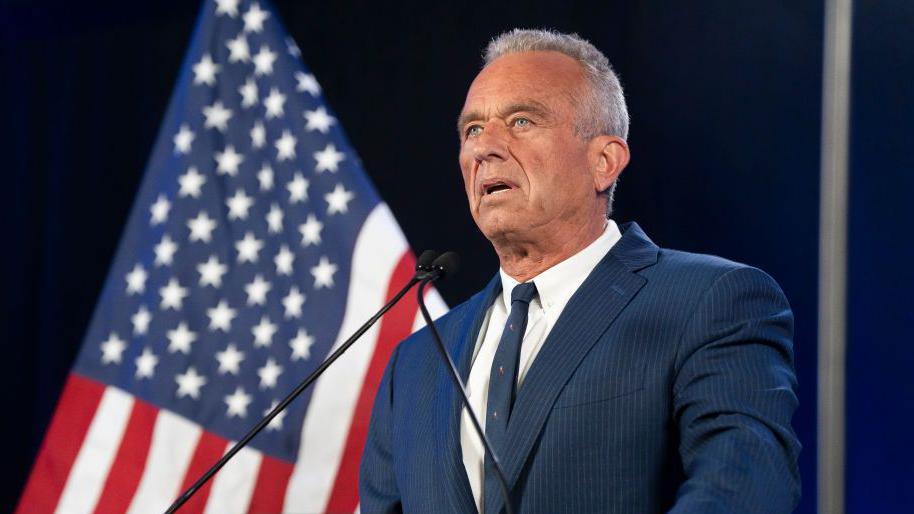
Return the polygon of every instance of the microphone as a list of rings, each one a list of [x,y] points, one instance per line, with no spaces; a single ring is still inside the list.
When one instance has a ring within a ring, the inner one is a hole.
[[[459,257],[454,251],[448,251],[434,259],[428,265],[427,274],[420,278],[426,281],[433,281],[456,273],[459,269]]]
[[[433,250],[424,250],[417,260],[416,269],[417,273],[422,272],[426,273],[432,271],[432,266],[438,256],[437,252]]]
[[[459,257],[455,252],[449,251],[436,258],[430,265],[430,270],[422,277],[417,291],[419,307],[436,344],[439,354],[443,359],[450,377],[460,394],[462,402],[469,414],[474,428],[482,442],[487,456],[491,459],[504,498],[506,514],[513,514],[513,509],[506,478],[500,462],[482,428],[479,420],[470,405],[469,398],[456,366],[446,348],[434,322],[429,313],[424,300],[424,289],[431,282],[454,275],[459,270]]]
[[[176,499],[172,505],[166,510],[166,514],[172,514],[192,498],[201,487],[260,432],[281,412],[305,390],[373,325],[388,311],[415,285],[429,276],[443,276],[448,260],[440,261],[443,256],[439,257],[436,251],[427,250],[418,257],[414,275],[398,293],[374,315],[359,328],[281,401],[236,443],[194,483]]]

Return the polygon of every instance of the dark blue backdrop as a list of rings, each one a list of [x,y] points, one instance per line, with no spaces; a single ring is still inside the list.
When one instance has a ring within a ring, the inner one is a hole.
[[[913,2],[867,2],[857,7],[854,35],[850,161],[851,173],[849,248],[847,387],[847,513],[891,513],[914,512],[914,447],[911,436],[914,405],[914,236],[911,196],[914,189],[914,11]]]
[[[616,219],[637,220],[660,245],[721,255],[762,267],[780,281],[796,312],[796,353],[801,405],[794,422],[805,448],[800,457],[805,491],[799,513],[815,512],[816,301],[820,104],[823,10],[820,2],[717,1],[674,4],[660,1],[592,2],[565,8],[553,1],[456,5],[409,1],[388,6],[276,1],[279,10],[383,196],[391,206],[415,249],[452,247],[465,257],[463,279],[442,286],[444,297],[453,305],[480,287],[498,266],[494,255],[467,215],[456,159],[457,143],[452,127],[486,40],[507,27],[533,26],[580,32],[604,50],[620,73],[630,102],[632,162],[617,191]],[[2,468],[8,476],[0,485],[0,506],[15,502],[89,319],[185,51],[198,5],[187,1],[66,3],[8,1],[0,18],[0,114],[3,120],[0,202],[3,207],[2,328],[6,343],[0,371],[4,408],[21,413],[21,424],[3,423],[3,435],[15,441]],[[875,434],[884,436],[873,453],[849,450],[850,512],[872,512],[865,507],[878,499],[887,512],[904,501],[898,489],[911,454],[897,451],[906,424],[889,425],[887,417],[910,420],[912,347],[910,288],[914,281],[896,247],[912,250],[901,195],[910,190],[912,166],[905,143],[910,141],[912,53],[886,58],[888,51],[912,48],[910,5],[903,19],[886,7],[860,6],[857,16],[853,165],[851,278],[850,435],[853,444],[868,445]],[[886,396],[886,379],[897,388]],[[883,471],[897,474],[882,482]]]

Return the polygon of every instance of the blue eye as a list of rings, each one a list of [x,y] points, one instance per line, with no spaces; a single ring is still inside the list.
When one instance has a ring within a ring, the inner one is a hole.
[[[518,127],[524,128],[529,126],[533,123],[528,119],[523,117],[519,117],[514,120],[514,125]]]
[[[467,137],[478,136],[482,131],[482,127],[478,125],[472,125],[466,129],[465,133]]]

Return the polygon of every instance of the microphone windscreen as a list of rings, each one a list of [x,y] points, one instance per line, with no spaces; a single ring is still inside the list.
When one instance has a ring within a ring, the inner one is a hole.
[[[438,255],[438,252],[431,250],[425,250],[418,258],[416,266],[416,271],[430,271],[433,263]]]
[[[442,278],[456,274],[459,269],[459,257],[454,251],[448,251],[439,256],[432,264],[432,268],[440,270]]]

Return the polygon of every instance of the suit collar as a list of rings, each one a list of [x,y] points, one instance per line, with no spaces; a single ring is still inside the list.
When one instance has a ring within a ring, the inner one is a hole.
[[[617,259],[631,271],[636,272],[654,264],[658,261],[659,248],[646,234],[636,222],[627,222],[619,225],[623,237],[613,246],[609,253]]]

